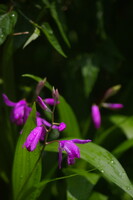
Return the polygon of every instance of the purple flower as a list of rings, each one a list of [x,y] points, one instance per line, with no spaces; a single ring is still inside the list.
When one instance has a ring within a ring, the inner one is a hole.
[[[47,111],[50,112],[52,111],[47,107],[47,106],[43,100],[39,95],[36,100],[42,109]]]
[[[37,126],[43,126],[43,125],[47,127],[51,127],[51,123],[50,123],[44,119],[40,117],[38,117],[36,118],[37,124]],[[66,128],[66,124],[63,122],[62,122],[58,125],[52,125],[52,129],[56,129],[60,132],[64,130]]]
[[[10,117],[12,122],[16,123],[18,125],[23,125],[26,121],[31,111],[31,110],[30,106],[29,108],[26,101],[25,100],[21,100],[15,103],[15,102],[10,101],[6,95],[4,94],[2,94],[3,99],[5,104],[8,106],[13,107],[13,109],[12,109]]]
[[[45,101],[44,102],[47,104],[52,105],[59,104],[60,102],[59,101],[55,101],[55,99],[53,98],[47,98],[43,100]]]
[[[76,146],[75,143],[84,144],[89,142],[92,140],[83,140],[77,139],[73,139],[71,140],[65,140],[59,141],[59,148],[58,146],[59,154],[59,168],[61,168],[62,156],[62,151],[66,151],[67,155],[67,161],[68,165],[71,165],[75,163],[75,158],[80,158],[80,151],[79,147]]]
[[[24,146],[26,147],[28,151],[33,151],[36,147],[38,143],[40,140],[44,140],[46,131],[44,127],[42,126],[38,126],[34,128],[30,133],[27,138],[25,144],[24,142],[23,148]]]
[[[91,111],[92,118],[95,128],[98,128],[96,129],[100,128],[101,122],[101,117],[100,110],[98,105],[94,104],[93,106],[92,104]]]
[[[113,110],[120,109],[124,107],[123,104],[115,103],[102,103],[102,106],[105,108],[112,109]]]

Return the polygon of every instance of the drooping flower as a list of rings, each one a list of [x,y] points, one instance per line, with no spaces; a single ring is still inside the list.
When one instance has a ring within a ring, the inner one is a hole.
[[[94,104],[93,106],[92,104],[91,110],[91,114],[94,125],[96,129],[100,128],[101,122],[101,117],[100,110],[98,105]]]
[[[92,140],[83,140],[77,139],[73,139],[71,140],[65,140],[59,141],[59,148],[58,146],[59,154],[59,168],[61,168],[62,156],[62,151],[66,151],[67,155],[67,161],[68,165],[71,165],[75,163],[75,158],[80,158],[80,151],[79,147],[75,145],[75,143],[84,144],[89,142]]]
[[[114,110],[123,108],[124,107],[123,104],[115,103],[102,103],[102,107]]]
[[[45,110],[49,112],[51,112],[51,111],[43,100],[40,96],[39,96],[38,95],[36,100],[42,109]]]
[[[44,127],[42,126],[38,126],[36,127],[31,131],[26,140],[24,144],[23,143],[23,147],[26,147],[28,151],[33,151],[36,147],[40,140],[44,140],[46,131]]]
[[[12,122],[17,124],[18,125],[23,125],[26,121],[31,111],[31,108],[28,106],[26,101],[25,100],[21,100],[17,102],[13,102],[9,100],[7,96],[4,94],[2,94],[3,99],[5,104],[8,106],[12,107],[12,109],[10,117]]]

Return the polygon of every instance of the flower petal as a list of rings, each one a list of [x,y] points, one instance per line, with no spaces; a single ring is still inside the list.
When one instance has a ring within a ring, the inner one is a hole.
[[[40,96],[38,96],[37,99],[37,101],[42,109],[45,110],[49,112],[51,112],[51,111],[44,102]]]
[[[25,146],[26,147],[28,151],[33,151],[36,147],[38,143],[39,142],[43,132],[45,132],[45,131],[44,127],[35,127],[30,133],[27,138],[25,144],[24,142],[23,148]]]
[[[102,105],[104,108],[113,109],[111,110],[120,109],[124,107],[123,104],[115,103],[102,103]]]
[[[52,105],[59,104],[60,102],[59,101],[55,101],[55,99],[53,98],[47,98],[43,100],[45,101],[44,102],[47,104]]]
[[[93,106],[92,104],[91,112],[93,123],[94,121],[95,128],[98,128],[96,129],[100,128],[101,122],[101,116],[100,111],[98,106],[94,104]]]
[[[73,141],[75,143],[84,144],[92,141],[88,139],[88,140],[75,139],[70,140]]]
[[[6,105],[12,107],[16,106],[17,103],[10,101],[6,95],[7,94],[2,94],[3,100]]]

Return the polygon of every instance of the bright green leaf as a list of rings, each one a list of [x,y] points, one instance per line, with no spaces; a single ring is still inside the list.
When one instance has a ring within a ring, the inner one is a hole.
[[[17,13],[13,11],[9,12],[0,16],[0,45],[4,42],[7,36],[13,32],[14,25],[16,24],[17,18]]]
[[[33,33],[28,39],[24,45],[23,48],[24,48],[34,40],[35,40],[39,37],[40,33],[40,30],[37,28],[36,27]]]
[[[67,136],[80,137],[80,132],[77,120],[75,115],[71,107],[70,106],[62,96],[61,95],[59,99],[60,103],[57,108],[58,108],[60,120],[61,121],[65,122],[67,126],[66,130],[65,130],[67,134]]]
[[[36,125],[36,119],[35,121],[36,112],[35,105],[34,105],[29,117],[23,129],[23,133],[19,137],[16,149],[13,166],[13,171],[12,175],[13,183],[13,188],[14,200],[20,200],[24,193],[30,188],[36,184],[39,183],[41,176],[41,163],[39,158],[41,152],[39,144],[35,151],[31,152],[27,151],[27,149],[22,147],[27,137],[30,132]]]
[[[49,24],[45,22],[45,23],[42,24],[41,29],[42,31],[45,35],[50,43],[62,56],[66,57],[65,53],[63,52],[62,48],[59,43],[55,35],[54,34],[53,30],[52,29]]]
[[[109,152],[105,149],[93,143],[88,143],[90,144],[78,145],[80,147],[81,157],[82,158],[98,169],[103,175],[106,178],[110,181],[114,183],[126,192],[131,196],[133,197],[133,187],[125,171],[121,165],[115,157]]]

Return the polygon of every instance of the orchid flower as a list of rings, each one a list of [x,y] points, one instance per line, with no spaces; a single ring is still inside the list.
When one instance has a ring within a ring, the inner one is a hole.
[[[30,133],[27,138],[25,144],[24,142],[23,147],[26,147],[28,151],[33,151],[36,147],[40,140],[44,140],[45,135],[46,131],[44,127],[42,126],[38,126],[34,128]]]
[[[75,143],[82,144],[84,144],[89,142],[92,140],[83,140],[77,139],[74,139],[70,140],[65,140],[59,141],[59,148],[58,146],[59,154],[59,168],[61,168],[62,156],[62,151],[66,151],[67,155],[67,161],[68,165],[71,165],[75,163],[75,158],[80,158],[80,151],[79,147],[75,145]]]
[[[25,100],[21,100],[17,102],[14,102],[10,101],[6,95],[7,94],[2,94],[2,95],[4,102],[7,106],[12,107],[12,109],[10,117],[12,122],[17,124],[18,125],[23,125],[26,121],[31,111],[31,110],[30,106],[29,108],[26,101]]]
[[[52,126],[52,129],[57,129],[60,133],[62,131],[66,128],[66,124],[63,122],[59,123],[59,125],[50,125],[52,124],[50,123],[44,119],[40,117],[37,117],[36,119],[37,123],[37,126],[42,126],[43,125],[47,127],[51,127]]]

